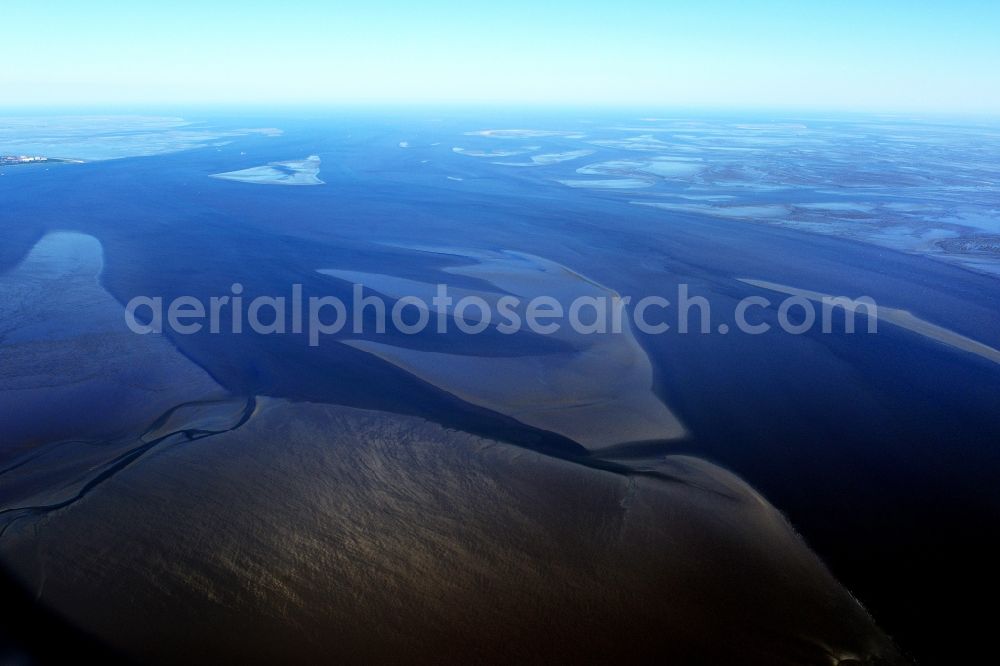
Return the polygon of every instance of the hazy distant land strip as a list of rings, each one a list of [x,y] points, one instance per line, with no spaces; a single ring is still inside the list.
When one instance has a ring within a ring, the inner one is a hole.
[[[0,146],[5,154],[20,156],[36,156],[53,161],[94,161],[163,154],[212,146],[223,146],[238,138],[252,136],[281,136],[282,130],[274,127],[252,128],[219,128],[171,116],[117,115],[82,115],[78,116],[4,117],[0,123]]]

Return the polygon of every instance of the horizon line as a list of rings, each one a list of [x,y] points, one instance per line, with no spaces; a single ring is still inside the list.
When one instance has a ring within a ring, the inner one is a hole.
[[[584,102],[540,102],[503,100],[326,100],[322,101],[284,101],[280,102],[252,101],[137,101],[22,103],[0,102],[0,115],[8,112],[101,111],[103,115],[129,115],[136,110],[189,111],[343,111],[347,110],[398,111],[488,110],[497,111],[577,112],[682,113],[733,114],[751,113],[819,115],[824,114],[868,116],[899,116],[937,118],[1000,120],[1000,109],[962,109],[907,107],[842,107],[825,105],[767,104],[725,104],[610,102],[606,103]]]

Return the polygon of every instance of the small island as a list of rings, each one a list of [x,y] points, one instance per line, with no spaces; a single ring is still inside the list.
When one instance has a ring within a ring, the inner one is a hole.
[[[317,177],[320,170],[321,158],[316,155],[310,155],[306,159],[271,162],[266,165],[211,175],[214,178],[255,184],[270,185],[305,186],[321,185],[326,184]]]

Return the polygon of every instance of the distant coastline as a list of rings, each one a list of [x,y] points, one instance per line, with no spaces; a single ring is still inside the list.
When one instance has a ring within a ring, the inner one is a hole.
[[[59,158],[40,156],[16,155],[0,155],[0,166],[9,166],[27,164],[58,163],[83,163],[83,160],[64,158]]]

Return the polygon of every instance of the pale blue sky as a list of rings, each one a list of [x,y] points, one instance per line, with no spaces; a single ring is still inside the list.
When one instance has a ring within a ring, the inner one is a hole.
[[[445,103],[455,102],[562,105],[749,107],[1000,113],[1000,1],[923,2],[919,0],[794,2],[627,0],[598,2],[549,0],[480,3],[440,1],[297,2],[213,1],[4,0],[0,16],[0,105],[178,104]]]

